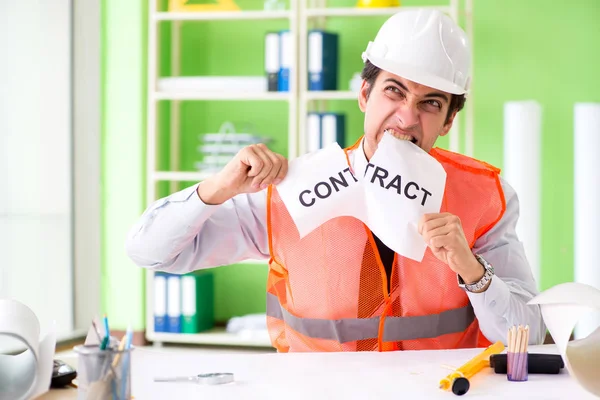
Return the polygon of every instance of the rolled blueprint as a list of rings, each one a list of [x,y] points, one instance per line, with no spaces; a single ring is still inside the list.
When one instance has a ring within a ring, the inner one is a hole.
[[[53,365],[53,359],[56,340],[54,327],[40,342],[40,328],[38,320],[33,311],[23,304],[15,300],[7,299],[0,299],[0,341],[7,338],[17,339],[26,350],[19,354],[0,354],[0,400],[17,400],[34,398],[49,390]]]
[[[600,243],[600,155],[598,151],[600,147],[600,103],[576,103],[574,109],[574,260],[574,274],[576,282],[587,284],[600,290],[600,269],[594,255]],[[579,322],[575,330],[575,338],[581,338],[586,337],[600,325],[600,312],[596,312],[585,314]]]
[[[519,239],[523,242],[526,256],[528,260],[538,287],[540,289],[540,241],[541,231],[540,226],[541,204],[540,199],[541,177],[540,173],[541,157],[541,120],[542,110],[540,104],[534,101],[516,101],[504,103],[504,159],[503,176],[516,191],[520,206],[520,214],[516,229]]]
[[[586,390],[600,397],[600,364],[597,360],[600,356],[600,327],[589,334],[577,340],[569,340],[575,324],[592,311],[600,311],[600,291],[593,287],[582,283],[567,282],[552,287],[544,291],[528,302],[528,304],[539,304],[546,325],[556,345],[571,376]]]

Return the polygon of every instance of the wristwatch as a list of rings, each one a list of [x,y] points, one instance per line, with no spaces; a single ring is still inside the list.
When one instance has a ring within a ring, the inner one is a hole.
[[[460,275],[457,275],[458,282],[458,286],[464,290],[471,292],[478,292],[487,285],[494,275],[494,269],[492,265],[487,262],[484,258],[477,254],[475,254],[477,261],[484,267],[485,271],[484,275],[479,281],[472,283],[468,284],[464,282]]]

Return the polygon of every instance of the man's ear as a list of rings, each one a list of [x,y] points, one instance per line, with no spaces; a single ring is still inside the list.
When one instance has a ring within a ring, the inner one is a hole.
[[[359,93],[358,99],[359,107],[362,112],[365,112],[367,103],[370,86],[367,81],[363,79]]]
[[[444,136],[448,134],[453,124],[454,119],[457,113],[456,109],[455,111],[453,111],[448,121],[443,127],[442,132],[441,130],[440,136]]]

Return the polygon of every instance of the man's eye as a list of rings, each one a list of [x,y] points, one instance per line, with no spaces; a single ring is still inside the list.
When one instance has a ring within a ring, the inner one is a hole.
[[[440,102],[435,100],[427,100],[426,103],[434,106],[441,109],[442,106]]]
[[[401,93],[399,89],[397,87],[393,86],[389,86],[384,89],[387,91],[391,91],[395,93]]]

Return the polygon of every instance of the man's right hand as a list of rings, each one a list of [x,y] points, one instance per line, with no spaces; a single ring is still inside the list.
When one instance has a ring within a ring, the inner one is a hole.
[[[220,204],[241,193],[254,193],[264,189],[270,184],[278,184],[286,176],[288,169],[288,163],[285,157],[268,149],[266,145],[261,143],[248,146],[239,151],[237,155],[218,173],[201,182],[198,186],[197,193],[201,200],[207,204]]]

